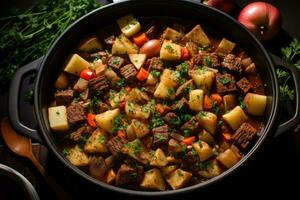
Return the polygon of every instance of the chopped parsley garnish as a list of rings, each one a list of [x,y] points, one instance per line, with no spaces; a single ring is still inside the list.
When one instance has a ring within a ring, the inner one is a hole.
[[[209,56],[205,56],[204,58],[205,64],[209,67],[213,66],[212,65],[212,62],[210,57]]]
[[[161,142],[165,142],[167,139],[164,135],[160,134],[154,134],[154,138],[159,140]]]
[[[198,162],[194,165],[198,168],[196,169],[203,170],[207,170],[212,167],[212,162],[211,161],[208,161],[204,162]]]
[[[239,96],[238,99],[239,105],[243,110],[246,106],[245,102],[244,102],[242,97]]]
[[[68,156],[70,154],[69,150],[70,151],[68,148],[64,148],[63,150],[63,154],[64,156]]]
[[[124,130],[128,127],[127,126],[123,121],[124,115],[119,115],[114,119],[113,124],[113,128],[111,130],[112,133],[114,133],[120,130]]]
[[[190,120],[192,117],[192,115],[188,114],[183,114],[185,115],[181,115],[181,120],[185,122]]]
[[[184,176],[184,175],[181,170],[177,170],[178,175],[180,176]]]
[[[125,147],[130,149],[134,151],[132,152],[136,155],[139,155],[141,153],[142,149],[142,145],[140,140],[138,139],[135,140],[131,142],[129,142],[123,146],[125,146]]]
[[[153,115],[150,120],[149,127],[150,129],[164,125],[165,123],[163,119],[160,115],[160,114],[156,112],[154,113],[153,114]]]
[[[175,89],[173,88],[168,88],[168,96],[166,97],[171,98],[174,93],[175,95]]]
[[[106,138],[104,135],[101,135],[98,137],[98,141],[102,144],[105,142]]]
[[[198,143],[201,149],[203,146],[203,145],[201,141],[199,139]]]
[[[191,134],[191,130],[190,129],[186,129],[183,131],[184,137],[189,137]]]
[[[203,111],[200,111],[198,114],[198,115],[200,118],[205,117],[207,116],[207,112]]]
[[[138,177],[138,173],[136,172],[134,172],[130,174],[131,177],[135,179]]]
[[[221,126],[224,122],[221,120],[220,119],[217,123],[217,126]]]
[[[175,51],[171,45],[165,45],[164,49],[165,48],[169,53],[174,53]]]
[[[114,59],[112,63],[112,64],[117,66],[120,65],[120,58],[118,57],[114,57]]]
[[[220,109],[215,101],[214,101],[212,105],[212,109],[215,114],[218,115],[220,113]]]
[[[161,72],[156,70],[152,70],[151,73],[151,75],[155,78],[156,78],[160,77],[161,73]]]
[[[60,112],[58,111],[56,111],[56,115],[60,115]]]
[[[124,78],[119,79],[116,83],[116,86],[121,88],[125,86],[125,82]]]
[[[219,81],[224,85],[225,85],[231,82],[231,79],[230,78],[222,77],[218,79],[220,80]]]
[[[182,76],[188,76],[189,64],[186,62],[184,62],[182,63],[175,68],[179,71],[179,72],[181,75]]]

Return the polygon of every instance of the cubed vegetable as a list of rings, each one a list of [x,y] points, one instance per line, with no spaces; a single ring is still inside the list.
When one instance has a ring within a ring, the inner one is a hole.
[[[95,120],[98,126],[104,130],[108,132],[110,132],[113,126],[114,120],[120,113],[120,110],[117,108],[113,110],[109,110],[100,114],[98,114],[95,116]]]
[[[107,137],[104,131],[100,129],[96,129],[87,140],[87,141],[84,147],[84,151],[88,153],[106,153],[107,151],[106,145]]]
[[[160,172],[157,168],[155,168],[148,171],[146,171],[143,179],[140,185],[142,188],[155,190],[159,190],[164,191],[166,188],[164,180]]]
[[[200,158],[200,161],[204,161],[208,159],[214,155],[212,149],[206,142],[200,140],[196,142],[192,145],[195,150]]]
[[[145,136],[150,133],[150,131],[148,127],[145,123],[141,121],[136,119],[132,119],[131,124],[137,138],[141,138]]]
[[[126,96],[125,92],[121,91],[119,92],[113,91],[115,90],[110,90],[109,94],[109,98],[108,101],[112,108],[118,108],[120,106],[121,102],[125,101]]]
[[[238,155],[230,149],[228,149],[218,155],[217,158],[218,161],[222,163],[222,164],[228,168],[229,168],[236,164],[240,159]]]
[[[52,130],[59,131],[65,131],[69,129],[69,125],[68,123],[66,111],[66,107],[64,106],[58,106],[54,107],[49,107],[48,109],[48,113],[49,123]]]
[[[107,183],[111,184],[116,178],[116,174],[113,169],[110,169],[107,174],[106,181]]]
[[[166,166],[168,163],[168,162],[164,153],[159,147],[155,152],[154,151],[152,155],[150,152],[150,164],[151,166],[162,167]]]
[[[178,86],[179,78],[177,74],[178,73],[173,70],[168,69],[164,69],[163,73],[162,74],[160,79],[162,83],[164,83],[165,86],[170,87],[176,87]]]
[[[146,60],[146,54],[130,54],[128,55],[131,62],[137,69],[138,70],[140,69]]]
[[[117,22],[123,34],[124,34],[128,37],[130,37],[139,32],[141,28],[141,26],[137,19],[133,17],[134,16],[130,14],[122,17],[117,20]]]
[[[244,96],[244,101],[246,108],[245,106],[245,111],[249,114],[253,115],[254,116],[263,116],[267,103],[267,96],[253,93],[247,93],[245,97]]]
[[[154,97],[164,99],[174,99],[175,97],[175,92],[174,88],[170,87],[167,87],[164,83],[160,82],[157,87],[154,93]]]
[[[145,147],[144,147],[142,142],[138,139],[136,139],[132,141],[125,144],[122,150],[122,152],[123,152],[134,159],[146,165],[147,164],[149,163],[150,157],[149,153],[145,150]]]
[[[189,74],[197,86],[201,89],[206,93],[210,90],[215,79],[215,73],[209,70],[205,69],[198,69],[196,70],[190,70]]]
[[[189,106],[191,110],[195,111],[199,111],[203,110],[203,98],[204,94],[203,90],[199,89],[194,89],[196,90],[191,90],[189,94]]]
[[[171,28],[167,27],[164,31],[162,35],[162,38],[166,40],[172,40],[174,42],[178,41],[183,37],[182,33],[179,32]]]
[[[216,50],[218,53],[227,54],[231,53],[235,46],[235,43],[232,42],[224,38],[223,38]]]
[[[65,71],[74,75],[79,76],[81,71],[84,69],[89,67],[90,65],[90,63],[81,57],[77,54],[73,54],[71,58],[69,60],[64,69],[64,71]]]
[[[160,169],[163,176],[167,177],[167,176],[178,168],[176,165],[168,165],[170,166],[161,167]]]
[[[217,117],[214,113],[205,111],[201,111],[197,114],[196,118],[200,125],[212,134],[214,134],[216,130],[217,124]]]
[[[174,61],[182,59],[181,58],[181,46],[177,44],[170,42],[172,41],[165,40],[163,43],[162,48],[160,50],[160,58],[164,60],[170,61]]]
[[[189,172],[185,171],[181,169],[178,169],[171,173],[167,179],[167,181],[174,191],[175,190],[181,188],[187,184],[192,176],[193,175]]]
[[[194,42],[195,43],[204,47],[209,46],[211,44],[209,39],[205,33],[200,25],[196,25],[191,31],[184,36],[183,40],[190,41]]]
[[[124,34],[121,34],[121,35],[117,37],[112,47],[112,54],[114,55],[131,54],[137,54],[139,50],[137,46],[130,41]]]
[[[222,170],[218,162],[216,161],[218,160],[213,160],[207,167],[206,169],[201,170],[198,172],[200,176],[207,178],[211,178],[219,175],[222,173]]]
[[[89,53],[96,52],[104,49],[103,48],[103,47],[101,43],[98,39],[97,37],[92,37],[90,38],[89,38],[85,40],[79,45],[78,50],[80,51],[84,51]]]
[[[237,130],[243,122],[244,123],[248,118],[246,114],[245,114],[243,110],[240,106],[237,106],[229,112],[223,115],[222,117],[227,124],[234,130]]]
[[[88,165],[89,161],[89,159],[87,155],[83,152],[81,148],[76,145],[75,147],[69,149],[67,152],[66,158],[74,165],[80,167]]]

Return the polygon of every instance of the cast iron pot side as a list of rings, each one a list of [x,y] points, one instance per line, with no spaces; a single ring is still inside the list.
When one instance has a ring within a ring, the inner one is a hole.
[[[290,71],[291,70],[296,94],[296,113],[292,119],[278,127],[274,125],[278,109],[279,93],[278,85],[274,65],[267,52],[257,39],[245,28],[241,25],[233,18],[226,14],[213,8],[208,7],[199,3],[185,0],[176,0],[176,4],[173,0],[131,0],[105,6],[89,13],[75,22],[65,30],[52,46],[45,57],[20,69],[16,74],[11,84],[9,98],[9,117],[15,129],[48,146],[60,161],[78,175],[93,183],[110,190],[128,194],[152,196],[172,195],[203,188],[222,179],[232,173],[248,160],[257,150],[263,143],[267,137],[272,132],[281,133],[293,127],[300,122],[299,109],[299,95],[300,75],[292,66],[285,63],[278,63]],[[155,191],[136,191],[117,187],[98,181],[71,164],[63,155],[57,146],[49,126],[47,110],[54,90],[53,86],[63,64],[75,43],[80,40],[84,36],[94,32],[99,29],[115,22],[117,18],[132,12],[136,16],[170,16],[195,21],[210,27],[221,33],[227,38],[235,42],[245,50],[254,60],[257,64],[264,83],[266,83],[265,90],[268,97],[268,102],[264,119],[263,118],[264,127],[258,140],[252,148],[237,164],[220,175],[199,184],[173,191],[153,192]],[[23,75],[32,71],[38,71],[35,85],[34,98],[34,105],[36,118],[39,126],[39,130],[42,134],[42,139],[38,134],[37,130],[30,129],[20,122],[17,109],[19,105],[17,99],[20,82]]]

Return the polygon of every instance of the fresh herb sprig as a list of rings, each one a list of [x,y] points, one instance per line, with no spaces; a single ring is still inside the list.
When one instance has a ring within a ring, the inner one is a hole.
[[[88,12],[100,6],[95,0],[54,0],[50,1],[46,1],[38,2],[30,8],[25,11],[21,12],[17,10],[11,11],[11,15],[0,18],[0,23],[4,25],[0,29],[0,88],[4,90],[8,84],[11,78],[17,69],[27,63],[36,59],[45,54],[56,38],[74,21]]]

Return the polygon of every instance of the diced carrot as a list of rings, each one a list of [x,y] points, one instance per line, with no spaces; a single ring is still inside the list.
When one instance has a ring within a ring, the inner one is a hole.
[[[143,81],[147,79],[149,75],[149,72],[143,68],[142,67],[137,75],[137,78],[138,80]]]
[[[124,110],[125,108],[125,106],[126,102],[124,101],[122,101],[119,106],[120,110]]]
[[[136,45],[140,47],[141,46],[148,41],[148,38],[146,34],[145,33],[142,33],[138,34],[134,36],[133,35],[133,40]]]
[[[231,133],[230,133],[224,132],[226,133],[222,133],[223,139],[226,141],[230,141],[231,139]]]
[[[124,138],[126,137],[125,131],[121,130],[120,129],[117,133],[117,136]]]
[[[189,51],[186,47],[182,47],[181,50],[181,59],[186,60],[188,60],[190,57],[190,55]]]
[[[218,106],[219,105],[222,103],[222,98],[219,94],[215,93],[214,94],[210,94],[212,95],[210,96],[212,100],[216,102]]]
[[[126,86],[125,89],[128,93],[129,92],[131,91],[131,87],[130,86]]]
[[[163,104],[158,103],[156,106],[157,111],[161,114],[163,114],[165,109],[163,105]]]
[[[87,121],[90,126],[96,128],[97,126],[96,122],[93,120],[95,119],[95,115],[91,113],[88,113],[87,117]]]
[[[211,98],[207,95],[205,95],[204,100],[204,110],[210,110],[212,108],[213,102]]]
[[[182,142],[187,145],[190,145],[195,141],[196,137],[194,136],[190,136],[192,137],[185,138]]]

